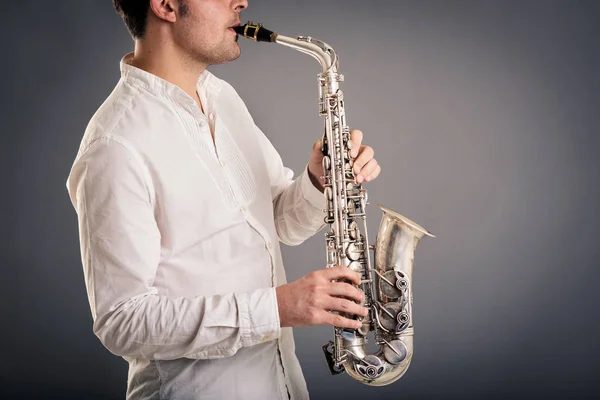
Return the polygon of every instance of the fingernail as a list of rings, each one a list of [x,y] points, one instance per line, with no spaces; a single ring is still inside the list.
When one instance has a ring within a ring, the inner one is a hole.
[[[356,329],[360,329],[362,327],[362,323],[361,322],[357,322],[356,325]]]
[[[357,182],[362,182],[363,178],[362,175],[358,174],[356,178]]]

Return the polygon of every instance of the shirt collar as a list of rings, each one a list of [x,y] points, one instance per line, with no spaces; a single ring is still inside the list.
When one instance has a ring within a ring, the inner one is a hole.
[[[176,98],[189,102],[195,101],[181,88],[157,76],[146,71],[131,65],[130,63],[135,53],[131,52],[122,57],[120,65],[121,76],[124,80],[146,88],[153,92],[161,94],[167,97]],[[213,95],[217,95],[221,88],[219,81],[212,73],[205,69],[200,75],[197,81],[197,91],[204,92]]]

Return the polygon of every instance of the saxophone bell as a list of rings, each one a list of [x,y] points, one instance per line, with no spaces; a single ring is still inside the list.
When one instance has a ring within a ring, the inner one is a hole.
[[[380,345],[379,351],[368,356],[359,345],[350,343],[346,344],[353,348],[355,356],[347,359],[344,363],[344,370],[355,379],[372,386],[383,386],[394,382],[402,377],[409,367],[413,353],[413,339],[414,331],[412,311],[413,296],[412,283],[415,250],[419,242],[424,236],[435,237],[432,233],[413,221],[386,207],[378,205],[383,213],[373,251],[375,255],[375,286],[377,290],[377,308],[374,312],[376,319],[374,328],[376,344]]]

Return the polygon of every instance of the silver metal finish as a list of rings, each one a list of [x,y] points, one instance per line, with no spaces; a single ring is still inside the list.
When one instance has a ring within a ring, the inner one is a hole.
[[[318,74],[319,92],[319,113],[324,119],[323,154],[325,210],[324,221],[330,225],[330,230],[325,234],[327,267],[343,265],[362,275],[362,282],[359,287],[365,294],[366,300],[361,304],[370,310],[368,317],[344,316],[362,320],[362,328],[355,330],[334,327],[334,339],[323,347],[331,372],[335,374],[345,371],[353,378],[368,385],[379,386],[390,384],[404,375],[411,361],[413,353],[412,277],[415,247],[423,236],[435,237],[419,225],[388,208],[379,206],[383,213],[375,246],[369,246],[366,219],[367,191],[356,180],[352,167],[354,159],[350,154],[352,144],[345,114],[344,97],[339,85],[344,79],[338,72],[338,58],[335,52],[328,44],[310,37],[301,36],[293,38],[271,33],[271,41],[290,47],[313,57],[321,64],[322,72]],[[380,348],[373,354],[368,354],[366,348],[367,340],[373,340]],[[374,250],[375,268],[371,266],[370,250]],[[250,25],[254,34],[262,25]]]

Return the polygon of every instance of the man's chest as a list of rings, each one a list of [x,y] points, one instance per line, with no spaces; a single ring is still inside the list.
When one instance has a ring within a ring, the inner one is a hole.
[[[259,144],[253,131],[254,126],[243,121],[232,123],[226,123],[217,115],[209,114],[210,124],[189,121],[185,124],[170,123],[171,128],[167,135],[156,136],[156,143],[147,146],[149,154],[145,157],[148,163],[154,192],[155,216],[159,223],[180,229],[197,229],[201,226],[206,233],[215,232],[239,221],[240,215],[261,203],[263,207],[272,207],[269,177]]]

